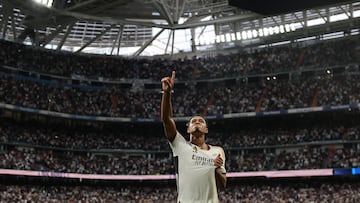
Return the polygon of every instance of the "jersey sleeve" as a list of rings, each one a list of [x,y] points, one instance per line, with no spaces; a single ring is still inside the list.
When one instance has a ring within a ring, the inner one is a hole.
[[[184,137],[177,131],[177,133],[174,140],[171,143],[169,140],[169,144],[174,156],[178,156],[178,155],[181,151],[183,148],[182,146],[186,145],[187,143]]]

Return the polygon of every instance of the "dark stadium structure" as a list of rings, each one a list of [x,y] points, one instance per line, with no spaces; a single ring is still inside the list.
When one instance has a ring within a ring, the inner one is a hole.
[[[357,19],[359,6],[357,1],[304,1],[291,3],[280,1],[238,1],[218,0],[88,0],[2,0],[0,9],[2,38],[19,42],[25,41],[34,45],[51,49],[78,52],[106,53],[112,55],[128,55],[132,56],[157,55],[171,55],[191,52],[200,55],[210,52],[216,54],[217,50],[221,51],[231,48],[235,48],[235,50],[288,41],[305,40],[309,37],[330,37],[333,33],[352,32],[360,26]],[[251,32],[253,36],[242,36],[245,34]],[[343,20],[333,20],[338,17]],[[43,6],[39,2],[48,5]]]
[[[288,1],[282,0],[274,0],[270,1],[262,0],[229,0],[229,5],[235,6],[241,9],[249,10],[256,13],[263,15],[270,15],[272,16],[284,13],[296,12],[297,11],[302,11],[306,9],[314,9],[343,3],[350,2],[346,0],[311,0],[297,1],[289,3]]]
[[[360,90],[360,39],[360,1],[300,1],[291,3],[279,0],[272,1],[200,0],[0,0],[0,202],[176,202],[177,194],[173,158],[164,134],[160,116],[161,78],[170,74],[173,69],[177,73],[173,96],[174,116],[179,129],[185,136],[187,120],[194,114],[203,115],[208,122],[210,132],[207,138],[208,144],[221,145],[225,149],[228,189],[219,193],[219,202],[360,202],[360,160]]]

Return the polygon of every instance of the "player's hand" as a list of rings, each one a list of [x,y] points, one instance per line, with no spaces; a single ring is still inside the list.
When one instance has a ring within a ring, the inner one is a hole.
[[[223,160],[220,155],[219,153],[215,159],[214,164],[214,165],[216,168],[220,168],[223,164]]]
[[[174,85],[175,77],[175,71],[172,71],[172,76],[170,77],[165,77],[161,79],[162,85],[162,90],[165,92],[169,92],[173,89]]]

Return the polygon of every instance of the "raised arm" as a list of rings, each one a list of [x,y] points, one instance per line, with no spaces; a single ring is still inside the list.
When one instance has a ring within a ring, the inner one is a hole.
[[[175,76],[175,71],[173,71],[172,74],[171,79],[170,77],[166,77],[162,78],[161,83],[162,81],[162,91],[163,91],[161,103],[161,118],[163,123],[165,134],[165,135],[170,142],[172,142],[175,138],[177,131],[175,123],[173,119],[172,105],[171,100],[171,96],[174,84]]]

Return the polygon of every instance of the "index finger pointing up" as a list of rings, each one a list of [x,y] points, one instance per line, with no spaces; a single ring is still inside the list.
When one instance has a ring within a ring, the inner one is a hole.
[[[172,73],[171,80],[175,80],[175,71],[172,71]]]

